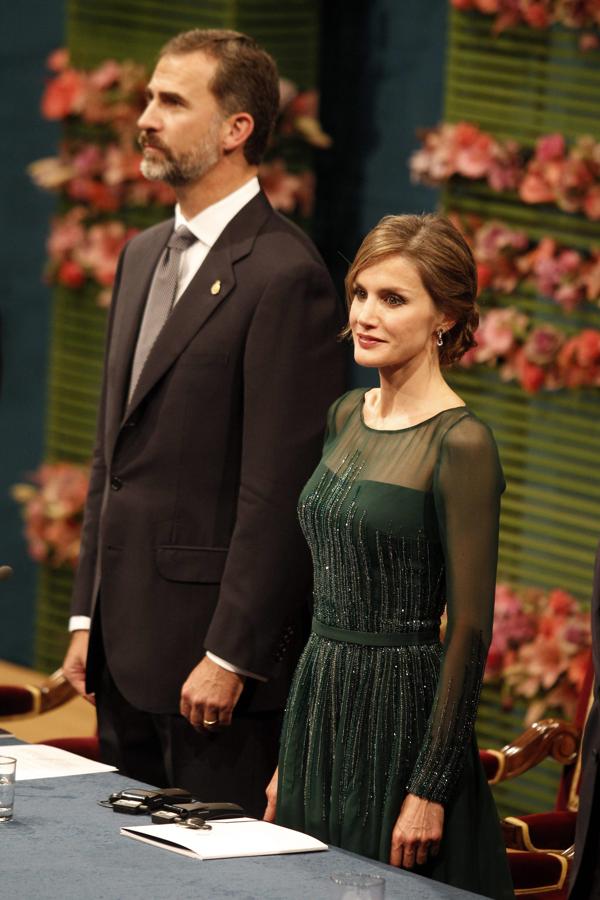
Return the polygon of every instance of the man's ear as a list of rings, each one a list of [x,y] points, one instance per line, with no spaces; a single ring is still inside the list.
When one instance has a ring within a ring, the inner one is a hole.
[[[223,148],[226,153],[230,153],[246,143],[254,129],[254,119],[249,113],[243,112],[232,114],[224,123],[224,127]]]

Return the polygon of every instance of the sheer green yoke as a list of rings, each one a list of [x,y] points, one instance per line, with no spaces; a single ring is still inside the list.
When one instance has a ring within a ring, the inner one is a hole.
[[[513,897],[495,807],[479,763],[473,732],[484,665],[492,628],[500,498],[504,483],[495,442],[488,428],[464,406],[446,410],[417,425],[392,431],[371,430],[363,421],[363,389],[343,395],[330,409],[323,458],[300,497],[299,517],[314,563],[314,627],[295,674],[286,712],[281,745],[277,821],[350,850],[388,862],[391,834],[405,794],[409,792],[445,805],[444,837],[439,858],[419,871],[439,880],[497,898]],[[448,624],[443,648],[439,640],[440,617],[447,606]]]

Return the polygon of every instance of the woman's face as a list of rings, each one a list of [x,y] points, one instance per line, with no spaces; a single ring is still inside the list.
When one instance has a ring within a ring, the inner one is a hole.
[[[357,274],[353,287],[353,296],[349,317],[349,322],[353,337],[355,360],[360,365],[382,369],[412,367],[428,360],[437,360],[436,331],[441,327],[445,329],[445,316],[435,306],[424,286],[414,265],[402,256],[393,256],[362,270]]]

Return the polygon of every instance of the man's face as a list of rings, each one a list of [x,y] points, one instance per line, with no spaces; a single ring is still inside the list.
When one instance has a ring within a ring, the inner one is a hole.
[[[225,117],[209,87],[218,63],[202,52],[198,51],[190,54],[163,57],[159,60],[147,89],[147,106],[138,121],[140,131],[139,142],[143,149],[142,173],[148,180],[163,180],[174,187],[189,184],[199,180],[218,163],[222,155],[222,128]]]

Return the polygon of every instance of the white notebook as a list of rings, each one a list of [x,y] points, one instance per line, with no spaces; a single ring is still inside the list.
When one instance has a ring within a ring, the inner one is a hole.
[[[231,819],[211,822],[211,830],[194,830],[175,824],[168,824],[121,827],[121,834],[156,846],[202,860],[321,851],[329,849],[326,844],[300,832],[255,819]]]

